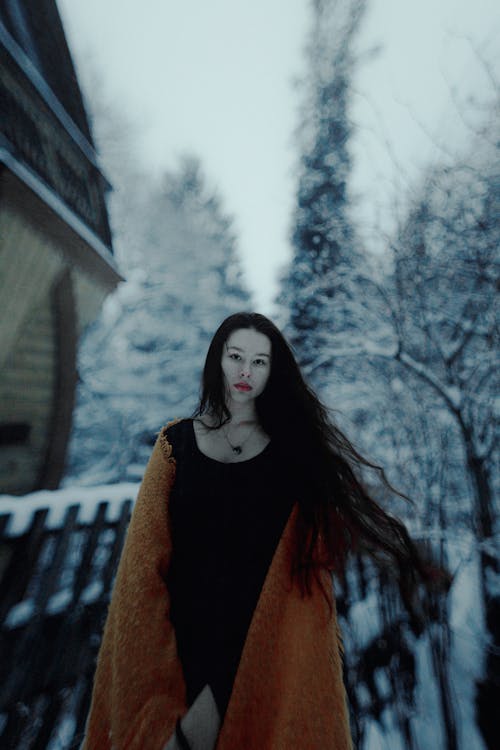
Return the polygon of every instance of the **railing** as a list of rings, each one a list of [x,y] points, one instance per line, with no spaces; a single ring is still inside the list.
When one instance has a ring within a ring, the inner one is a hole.
[[[97,504],[92,521],[79,520],[81,508],[79,504],[67,506],[62,524],[53,529],[48,522],[49,508],[34,510],[28,529],[19,535],[9,535],[10,515],[0,515],[0,747],[11,750],[38,750],[79,747],[82,737],[89,704],[96,657],[115,572],[131,512],[132,499],[125,499],[120,503],[118,515],[109,521],[109,502]]]

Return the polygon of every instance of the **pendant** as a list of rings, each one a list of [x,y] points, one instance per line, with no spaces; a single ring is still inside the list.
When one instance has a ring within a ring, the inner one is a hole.
[[[232,447],[232,449],[235,454],[240,455],[242,451],[242,450],[241,446],[236,446]]]

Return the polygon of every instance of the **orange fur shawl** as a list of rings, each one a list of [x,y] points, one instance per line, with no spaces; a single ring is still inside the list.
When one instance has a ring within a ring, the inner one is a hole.
[[[175,633],[169,619],[169,595],[164,582],[171,552],[167,503],[175,476],[175,460],[164,427],[160,433],[147,467],[132,516],[117,574],[98,659],[91,706],[82,750],[161,750],[174,731],[176,720],[187,711],[182,667],[177,655]],[[331,612],[317,583],[311,597],[302,598],[298,586],[291,582],[290,569],[293,550],[293,530],[297,509],[295,505],[278,545],[265,581],[246,639],[229,704],[215,750],[348,750],[352,748],[342,675],[341,648],[333,598]],[[328,575],[327,590],[332,590]]]

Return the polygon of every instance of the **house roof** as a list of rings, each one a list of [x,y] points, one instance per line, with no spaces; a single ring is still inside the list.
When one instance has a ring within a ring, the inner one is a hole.
[[[58,205],[65,204],[76,220],[67,222],[73,226],[77,221],[82,236],[82,225],[86,226],[101,245],[98,252],[105,248],[104,256],[113,254],[113,247],[104,195],[110,186],[100,168],[74,67],[55,0],[0,0],[0,96],[3,101],[3,114],[0,129],[0,161],[32,188],[35,182],[45,194],[48,187]],[[23,177],[29,173],[29,181]],[[41,197],[40,190],[34,192]]]
[[[90,129],[75,71],[74,64],[66,40],[64,31],[55,0],[0,0],[0,20],[9,34],[29,59],[36,72],[41,76],[76,126],[91,146],[93,145]]]

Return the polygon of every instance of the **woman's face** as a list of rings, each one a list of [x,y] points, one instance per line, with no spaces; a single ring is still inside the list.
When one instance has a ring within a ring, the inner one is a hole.
[[[267,336],[252,329],[237,329],[230,334],[223,347],[221,366],[223,372],[227,398],[240,403],[254,399],[262,393],[269,378],[271,366],[271,341]]]

